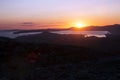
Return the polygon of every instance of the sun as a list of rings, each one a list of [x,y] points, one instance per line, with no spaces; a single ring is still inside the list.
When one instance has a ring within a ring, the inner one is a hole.
[[[77,28],[81,28],[85,27],[85,25],[81,23],[76,23],[75,26]]]

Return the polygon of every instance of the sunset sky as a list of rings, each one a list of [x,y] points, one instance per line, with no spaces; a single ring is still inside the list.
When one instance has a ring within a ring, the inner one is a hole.
[[[69,27],[74,26],[74,24],[78,22],[87,25],[85,26],[96,25],[104,25],[115,24],[119,24],[120,22],[120,0],[0,0],[0,29],[32,29],[51,28],[65,28]]]

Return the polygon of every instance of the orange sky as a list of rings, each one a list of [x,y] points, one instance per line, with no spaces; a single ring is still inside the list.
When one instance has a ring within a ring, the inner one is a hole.
[[[120,4],[119,6],[120,0],[1,0],[0,3],[1,7],[0,8],[0,29],[31,29],[56,28],[66,28],[70,27],[75,26],[75,23],[79,23],[83,24],[87,26],[96,25],[98,26],[116,24],[120,24],[120,8],[119,10]]]

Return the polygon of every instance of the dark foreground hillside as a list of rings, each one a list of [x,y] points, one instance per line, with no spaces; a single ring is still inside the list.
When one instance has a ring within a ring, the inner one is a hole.
[[[16,40],[1,37],[0,40],[0,80],[119,80],[120,78],[120,58],[119,49],[115,49],[118,51],[113,50],[105,51],[101,49],[97,49],[93,47],[90,48],[89,46],[79,46],[63,44],[59,44],[41,43],[32,43],[20,42]],[[101,43],[105,42],[102,40],[101,40],[96,43],[102,42]],[[113,41],[114,43],[113,39],[111,42]],[[96,38],[95,39],[97,42]],[[120,46],[116,47],[117,48]]]

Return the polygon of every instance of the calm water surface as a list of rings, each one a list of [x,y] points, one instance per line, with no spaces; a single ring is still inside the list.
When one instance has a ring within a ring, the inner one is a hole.
[[[105,34],[109,34],[111,32],[105,31],[53,31],[50,33],[62,34],[60,35],[65,34],[82,34],[86,35],[86,37],[92,36],[101,37],[106,37]],[[34,34],[39,34],[43,32],[32,32],[26,33],[14,34],[15,31],[0,31],[0,36],[3,37],[15,38],[21,36],[31,35]]]
[[[108,31],[55,31],[51,33],[64,34],[83,34],[87,37],[93,36],[100,37],[106,37],[105,33],[106,34],[110,34],[110,32]]]

